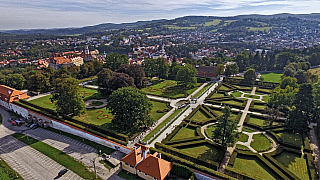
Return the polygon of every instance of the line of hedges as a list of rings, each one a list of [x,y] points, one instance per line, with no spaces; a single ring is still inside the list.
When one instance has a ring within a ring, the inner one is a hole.
[[[204,160],[198,159],[195,155],[187,153],[178,149],[156,142],[154,147],[160,150],[170,154],[187,160],[200,165],[205,166],[212,169],[217,170],[219,166],[219,163],[214,161],[208,160]]]
[[[233,167],[238,153],[237,150],[234,150],[234,151],[231,156],[229,160],[228,165],[232,166]]]
[[[218,178],[225,179],[236,179],[222,173],[220,173],[217,171],[216,171],[217,169],[214,170],[201,165],[195,163],[179,157],[173,155],[165,152],[159,149],[158,149],[151,147],[149,149],[151,154],[153,154],[155,152],[161,153],[162,158],[168,161],[178,163],[189,167],[200,171],[210,175],[214,176]],[[246,178],[241,178],[244,179],[248,179]]]
[[[171,172],[171,174],[175,175],[184,179],[193,180],[195,179],[195,174],[189,167],[176,163],[174,163],[170,172]]]
[[[285,180],[289,179],[287,180],[291,179],[288,177],[275,166],[269,161],[265,158],[261,156],[257,153],[242,151],[238,151],[238,155],[239,154],[246,156],[254,156],[261,162],[271,169],[271,171],[272,171],[280,177],[280,179],[285,179]]]
[[[82,122],[79,123],[79,121],[75,120],[74,119],[67,116],[63,116],[62,115],[63,119],[48,113],[35,108],[23,103],[16,101],[13,102],[13,103],[23,107],[31,110],[35,112],[43,115],[58,121],[66,123],[89,132],[100,136],[105,138],[123,145],[127,145],[128,140],[129,140],[128,136],[123,135],[118,133],[119,137],[125,137],[121,139],[125,139],[127,141],[124,141],[118,138],[116,138],[103,132],[110,132],[106,130],[105,129],[102,133],[101,130],[103,129],[99,128],[96,128],[95,125],[87,124],[86,124]],[[99,131],[96,130],[99,129]]]
[[[311,151],[311,147],[309,141],[309,139],[306,133],[305,135],[304,133],[303,138],[304,141],[303,142],[304,147],[304,151],[308,152],[309,153],[313,152]]]
[[[316,169],[313,157],[311,153],[305,153],[305,157],[307,162],[308,172],[310,179],[319,179],[319,177],[317,173],[317,169]]]
[[[183,122],[179,124],[170,134],[166,136],[166,138],[162,140],[162,143],[166,144],[170,142],[170,141],[173,137],[174,136],[178,133],[178,131],[184,126],[188,124],[185,122]]]
[[[270,162],[278,169],[290,179],[300,179],[295,175],[289,170],[280,163],[275,159],[269,155],[267,154],[263,154],[263,157]]]
[[[215,89],[215,90],[210,93],[205,99],[205,100],[210,99],[210,98],[213,94],[217,92],[222,85],[222,83],[220,83]]]
[[[279,83],[268,82],[254,81],[244,79],[228,78],[224,78],[223,81],[224,83],[228,83],[233,84],[249,86],[256,85],[261,86],[259,87],[274,89],[277,85],[278,87]]]

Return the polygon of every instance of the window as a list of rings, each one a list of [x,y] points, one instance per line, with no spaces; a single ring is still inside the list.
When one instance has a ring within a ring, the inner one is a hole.
[[[142,173],[140,172],[142,171],[138,170],[139,173]]]
[[[148,177],[148,174],[144,173],[146,177],[147,175]]]
[[[132,167],[134,166],[130,165],[131,168],[134,168]]]
[[[156,180],[158,179],[154,178],[152,179]]]
[[[125,163],[126,166],[128,166],[128,163]]]

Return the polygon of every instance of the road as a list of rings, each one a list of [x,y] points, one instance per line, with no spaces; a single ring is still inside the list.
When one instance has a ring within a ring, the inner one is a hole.
[[[19,128],[15,127],[11,130],[7,128],[11,126],[8,121],[9,114],[5,109],[0,108],[0,112],[3,118],[3,123],[0,127],[0,158],[2,159],[13,169],[24,179],[28,180],[39,179],[52,179],[57,178],[57,173],[61,170],[66,168],[64,167],[48,157],[36,150],[18,140],[11,136],[11,135]],[[63,177],[58,178],[62,180],[67,179],[83,179],[73,172],[69,170]]]

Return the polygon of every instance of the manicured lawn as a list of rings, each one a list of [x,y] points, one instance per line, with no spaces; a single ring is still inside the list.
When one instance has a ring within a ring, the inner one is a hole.
[[[281,139],[284,141],[282,142],[293,144],[297,146],[302,146],[303,144],[302,138],[300,134],[298,133],[291,133],[284,131],[286,132],[277,133],[278,136],[282,138]]]
[[[224,156],[224,151],[220,149],[209,144],[204,144],[202,145],[191,145],[187,147],[179,148],[181,150],[193,155],[198,156],[196,157],[203,160],[207,160],[218,161]]]
[[[283,151],[282,153],[274,157],[277,161],[287,168],[293,173],[301,179],[310,179],[308,173],[307,165],[306,163],[306,159],[301,155],[295,153],[291,153],[287,151]]]
[[[16,180],[22,180],[22,179],[19,174],[18,174],[9,166],[8,165],[5,161],[0,159],[0,179],[5,180],[11,180],[15,179]]]
[[[243,102],[236,101],[232,100],[227,100],[225,101],[219,101],[222,103],[228,105],[233,105],[242,106]]]
[[[264,78],[264,81],[269,82],[271,82],[280,83],[281,79],[281,76],[284,74],[280,73],[268,73],[266,74],[260,74],[262,75],[260,76]]]
[[[238,148],[244,150],[251,150],[246,146],[242,145],[238,144],[237,143],[236,148]],[[251,152],[252,151],[250,151],[250,152]]]
[[[265,136],[262,134],[254,134],[253,136],[253,140],[250,145],[252,148],[259,152],[262,151],[264,151],[270,148],[271,147],[271,143],[269,139]]]
[[[201,121],[205,120],[209,118],[209,116],[206,116],[208,115],[201,110],[198,110],[190,119],[198,122],[203,122]]]
[[[142,179],[140,178],[139,177],[124,170],[121,170],[118,174],[118,176],[127,180],[131,180]]]
[[[231,90],[229,88],[223,85],[218,89],[221,90]]]
[[[261,162],[256,158],[251,156],[247,156],[239,155],[239,153],[235,161],[233,168],[244,172],[250,175],[257,177],[257,179],[269,179],[267,180],[274,179],[281,179],[277,175],[272,172],[270,168],[269,168]]]
[[[261,109],[259,110],[264,110],[266,107],[266,105],[254,105],[254,108]]]
[[[86,139],[84,139],[78,136],[61,131],[60,131],[56,129],[50,128],[45,129],[53,132],[58,133],[71,138],[82,142],[94,148],[98,151],[99,150],[101,150],[101,153],[105,153],[109,155],[115,151],[115,150],[102,145],[96,143],[88,140]]]
[[[242,97],[240,96],[244,93],[240,92],[234,92],[231,94],[235,97]]]
[[[54,103],[51,103],[50,98],[52,98],[52,95],[48,95],[34,100],[29,101],[29,102],[37,105],[41,107],[44,107],[49,109],[56,110]]]
[[[159,125],[144,138],[143,141],[145,142],[150,139],[153,135],[159,131],[160,131],[161,128],[165,126],[166,122],[167,123],[173,118],[180,112],[183,110],[182,108],[177,110],[172,114],[164,121]]]
[[[85,179],[95,179],[95,175],[94,173],[87,170],[87,167],[82,164],[63,152],[48,145],[42,142],[29,137],[29,141],[26,136],[22,134],[17,133],[12,136],[23,142],[47,156],[63,166],[64,166],[80,176]]]
[[[241,137],[237,140],[243,142],[247,142],[249,137],[248,135],[241,133],[240,136]]]
[[[213,112],[219,116],[223,114],[222,112],[222,108],[221,110],[219,109],[212,108],[210,107],[211,110],[209,111]]]
[[[94,101],[90,103],[89,104],[89,105],[94,106],[99,106],[103,104],[103,102],[99,101]]]
[[[260,99],[260,96],[247,94],[244,94],[244,97],[256,99]]]
[[[208,126],[206,130],[206,135],[207,133],[208,138],[213,138],[213,131],[215,130],[216,126],[217,125],[210,125],[212,126]]]
[[[167,113],[167,112],[162,113],[158,113],[155,111],[160,110],[168,109],[168,106],[167,108],[166,103],[154,101],[151,101],[151,102],[153,106],[151,110],[151,115],[150,113],[151,118],[152,118],[156,121],[160,119],[161,117]]]
[[[271,97],[266,95],[262,97],[264,98],[262,100],[267,103],[268,103],[268,102],[270,98]]]
[[[257,132],[253,130],[248,128],[243,127],[242,130],[242,131],[249,132]]]
[[[100,108],[102,109],[87,109],[86,113],[80,116],[74,116],[74,118],[80,121],[90,124],[99,125],[97,126],[105,125],[111,123],[111,121],[113,117],[109,111],[109,110],[105,108]]]
[[[211,96],[207,98],[213,98],[224,97],[226,95],[222,93],[215,93]]]
[[[160,81],[156,79],[151,81],[155,84],[152,85],[142,89],[142,91],[148,94],[152,94],[152,95],[169,97],[174,98],[178,98],[185,97],[185,93],[189,94],[189,95],[193,93],[201,84],[199,83],[198,82],[196,87],[185,88],[177,85],[177,82],[172,80],[160,80]]]
[[[264,126],[267,125],[267,124],[264,119],[256,116],[250,116],[249,122],[260,126]]]
[[[197,136],[196,129],[192,127],[182,127],[170,140],[170,141],[182,139],[188,138],[195,137]]]
[[[204,87],[197,93],[192,97],[196,98],[204,91],[210,86],[213,84],[211,83],[208,84]]]

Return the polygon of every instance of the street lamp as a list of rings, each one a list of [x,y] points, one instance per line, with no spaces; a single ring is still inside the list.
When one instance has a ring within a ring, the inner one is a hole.
[[[91,161],[93,164],[95,175],[95,179],[97,179],[97,174],[95,162],[96,160],[96,159],[100,156],[96,157]]]
[[[99,153],[101,157],[101,150],[99,150]]]

